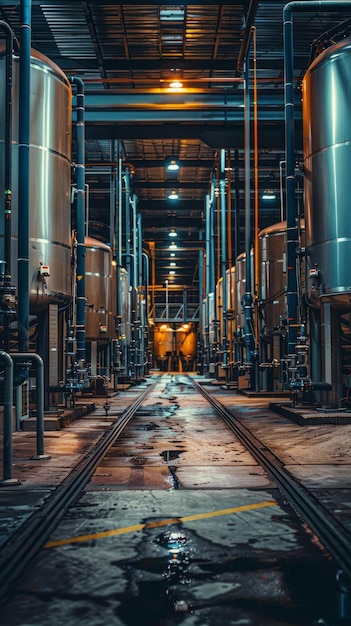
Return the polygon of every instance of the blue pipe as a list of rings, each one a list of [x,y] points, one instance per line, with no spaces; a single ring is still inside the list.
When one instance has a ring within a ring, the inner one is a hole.
[[[21,353],[12,353],[11,355],[13,362],[25,360],[34,364],[36,371],[36,419],[37,451],[36,456],[32,457],[34,459],[47,459],[51,457],[44,455],[44,363],[42,359],[38,354],[30,352],[25,353]]]
[[[226,212],[227,205],[226,198],[226,185],[225,162],[226,154],[224,149],[221,149],[220,154],[219,180],[220,194],[220,207],[221,229],[221,266],[222,288],[222,343],[223,365],[227,366],[227,352],[226,348],[227,340],[227,322],[226,318],[227,306],[226,271],[227,267],[227,235]]]
[[[13,388],[13,361],[8,352],[0,351],[0,360],[5,363],[4,395],[3,433],[3,481],[12,480],[13,449],[12,442],[12,410]]]
[[[295,152],[294,129],[294,60],[292,11],[305,12],[314,12],[318,10],[325,12],[331,12],[350,11],[351,0],[340,1],[306,0],[304,1],[291,2],[284,7],[283,14],[284,56],[285,127],[286,192],[287,230],[287,300],[288,322],[288,354],[294,354],[297,341],[297,327],[298,301],[296,267],[296,248],[298,243],[297,228],[297,219],[295,197]]]
[[[20,104],[19,111],[19,135],[18,158],[18,310],[19,351],[27,353],[29,344],[29,209],[29,173],[30,151],[30,64],[31,42],[31,0],[21,0],[20,60],[19,100]]]
[[[5,85],[5,122],[4,167],[4,272],[1,278],[0,294],[1,296],[1,308],[3,313],[4,335],[4,348],[9,353],[10,347],[9,316],[15,314],[15,297],[16,289],[11,280],[11,231],[12,209],[12,82],[13,52],[13,32],[6,22],[0,20],[0,30],[4,30],[6,41],[6,62]]]
[[[85,258],[86,254],[85,241],[85,117],[84,94],[84,83],[79,77],[69,77],[70,83],[76,86],[77,93],[76,104],[77,124],[76,122],[77,144],[77,160],[76,164],[77,172],[77,306],[76,335],[77,345],[76,354],[78,363],[85,361],[85,331],[86,313],[85,309],[86,305],[85,288]]]
[[[245,329],[245,344],[246,348],[245,363],[251,365],[253,362],[253,349],[254,345],[252,315],[252,303],[253,305],[252,290],[251,261],[251,216],[250,193],[250,101],[249,78],[249,70],[248,63],[246,60],[245,69],[245,97],[244,101],[245,113],[245,249],[246,255],[245,272],[245,294],[243,295],[242,302],[244,311]]]
[[[5,144],[4,148],[5,156],[4,179],[5,186],[4,193],[4,216],[5,220],[4,231],[4,245],[5,277],[11,280],[11,227],[12,205],[12,178],[11,174],[12,164],[12,64],[13,42],[13,32],[6,22],[0,20],[0,30],[4,31],[6,39],[6,63],[5,86]]]

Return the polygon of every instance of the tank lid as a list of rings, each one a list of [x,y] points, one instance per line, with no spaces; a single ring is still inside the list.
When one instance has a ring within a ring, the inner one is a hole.
[[[324,62],[328,62],[333,59],[335,59],[339,56],[345,54],[345,51],[351,53],[351,37],[348,37],[335,44],[331,46],[326,49],[316,57],[307,70],[306,74],[313,70],[319,65]]]

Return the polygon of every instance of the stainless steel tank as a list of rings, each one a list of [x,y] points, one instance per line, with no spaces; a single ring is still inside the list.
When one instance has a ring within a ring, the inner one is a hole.
[[[269,335],[279,326],[281,318],[286,318],[287,313],[286,284],[286,221],[283,221],[266,228],[259,232],[258,237],[259,263],[260,270],[259,291],[259,298],[261,302],[261,331],[263,335]]]
[[[113,302],[112,273],[112,252],[109,246],[93,238],[87,237],[85,239],[86,254],[85,261],[85,281],[86,311],[86,340],[91,341],[106,342],[113,337],[114,331],[114,313],[112,309]]]
[[[185,323],[176,329],[176,353],[188,361],[196,359],[197,349],[197,337],[196,328],[194,323]]]
[[[351,309],[351,275],[350,271],[351,243],[350,198],[351,126],[350,106],[351,98],[351,39],[348,38],[326,50],[316,58],[307,71],[303,81],[303,129],[306,218],[306,237],[308,261],[307,276],[310,285],[308,290],[310,303],[317,306],[321,299],[329,301],[334,308],[347,311]]]
[[[245,328],[245,316],[243,311],[242,302],[243,297],[246,292],[246,252],[242,252],[236,259],[236,267],[235,278],[236,282],[235,291],[235,305],[236,319],[237,327]],[[251,274],[251,280],[252,288],[251,292],[253,292],[254,275],[253,258],[253,252],[252,248],[250,252]]]
[[[29,198],[29,273],[30,307],[32,311],[45,307],[50,303],[59,303],[67,302],[71,296],[71,225],[70,214],[71,190],[71,88],[68,80],[60,68],[38,52],[32,51],[30,66],[30,118],[29,175],[30,179]],[[13,113],[12,136],[13,146],[12,169],[12,264],[11,271],[13,284],[17,284],[17,267],[18,247],[17,243],[18,221],[18,148],[19,82],[19,57],[13,57]],[[0,88],[0,148],[2,158],[4,153],[4,121],[5,117],[4,90]],[[0,258],[4,258],[4,222],[0,219]],[[0,84],[4,82],[5,68],[4,54],[0,55]],[[4,172],[1,166],[0,177],[0,188],[4,190]],[[39,270],[43,266],[47,266],[47,276]]]

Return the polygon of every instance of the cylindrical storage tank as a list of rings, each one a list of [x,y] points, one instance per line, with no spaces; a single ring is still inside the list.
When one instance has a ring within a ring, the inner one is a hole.
[[[261,327],[261,331],[262,335],[269,335],[279,327],[281,318],[286,318],[287,311],[286,288],[286,221],[283,221],[266,228],[259,232],[258,237],[259,261],[260,272],[259,291],[259,297],[262,306]]]
[[[235,296],[235,300],[236,304],[235,306],[237,326],[244,328],[245,326],[245,316],[243,311],[242,300],[246,292],[246,252],[242,252],[236,259],[236,270],[235,275],[236,279]],[[253,260],[253,252],[252,248],[250,252],[251,268],[251,282],[252,286],[251,293],[253,288],[254,275]]]
[[[351,276],[350,269],[351,247],[350,192],[351,132],[350,104],[351,100],[351,39],[348,38],[326,50],[316,58],[307,71],[303,81],[303,122],[307,259],[307,279],[310,278],[309,297],[310,303],[317,305],[319,298],[329,301],[334,308],[346,311],[351,310]]]
[[[29,157],[29,282],[30,311],[35,311],[54,303],[60,304],[68,301],[71,296],[71,147],[71,87],[66,77],[59,67],[38,52],[32,51],[30,66],[30,134]],[[19,131],[18,127],[19,111],[19,57],[13,57],[12,167],[12,239],[11,252],[12,258],[11,269],[12,283],[17,285],[18,231],[19,212],[18,207],[18,145]],[[4,150],[5,90],[0,88],[0,141],[1,163],[3,163]],[[4,222],[0,219],[0,255],[4,259]],[[0,84],[4,85],[5,73],[5,59],[3,51],[0,57]],[[0,173],[0,188],[4,190],[4,172],[1,166]],[[46,275],[40,272],[41,266],[47,266]]]
[[[227,311],[230,312],[230,316],[232,319],[235,315],[236,307],[236,297],[235,293],[236,279],[236,268],[237,267],[233,266],[226,271],[226,278],[227,300]]]
[[[173,353],[174,349],[173,335],[174,331],[172,327],[171,327],[166,324],[162,324],[160,325],[156,325],[154,329],[154,355],[157,357],[162,357],[169,356]]]
[[[197,337],[196,328],[194,323],[183,323],[176,331],[176,351],[178,355],[188,361],[192,361],[196,358],[197,350]]]
[[[85,282],[86,308],[86,340],[91,341],[106,342],[113,336],[114,330],[114,316],[112,310],[112,252],[109,246],[99,241],[86,236],[85,241],[86,254],[85,261]]]

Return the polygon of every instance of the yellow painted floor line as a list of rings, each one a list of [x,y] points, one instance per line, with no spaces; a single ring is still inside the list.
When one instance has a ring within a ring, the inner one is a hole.
[[[69,544],[90,541],[123,534],[130,533],[150,528],[155,528],[175,524],[194,521],[238,513],[277,505],[276,501],[265,501],[257,503],[246,505],[210,512],[176,518],[171,518],[163,520],[135,525],[113,530],[99,532],[91,534],[70,538],[47,542],[44,547],[47,548],[52,548]]]

